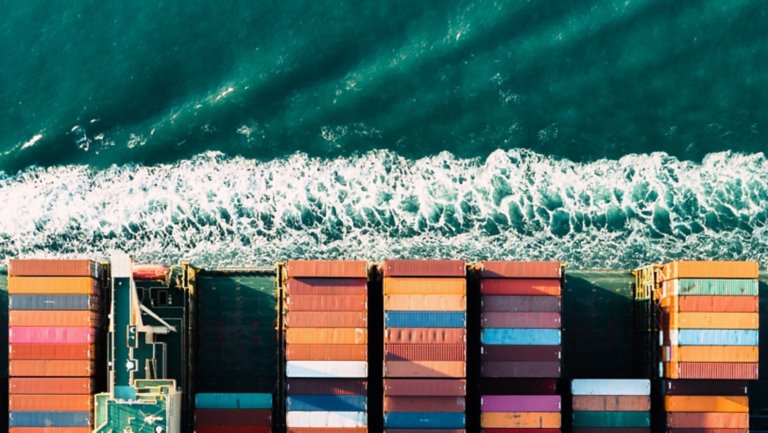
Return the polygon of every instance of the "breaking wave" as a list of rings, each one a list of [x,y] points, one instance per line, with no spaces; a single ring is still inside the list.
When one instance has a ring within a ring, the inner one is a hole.
[[[714,153],[699,162],[682,161],[663,153],[628,155],[620,159],[579,163],[550,157],[525,150],[496,151],[485,158],[460,159],[447,152],[414,161],[389,151],[373,151],[357,156],[322,159],[298,153],[288,158],[264,162],[210,152],[178,163],[152,166],[122,165],[100,170],[81,165],[30,169],[0,179],[0,256],[81,256],[104,257],[112,248],[128,251],[141,261],[175,261],[186,258],[199,266],[262,265],[289,258],[325,258],[448,257],[472,259],[558,259],[575,268],[626,268],[670,258],[768,259],[768,161],[763,154]]]

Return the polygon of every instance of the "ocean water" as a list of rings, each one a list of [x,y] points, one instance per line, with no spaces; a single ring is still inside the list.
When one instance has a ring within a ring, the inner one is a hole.
[[[0,259],[17,256],[103,256],[109,249],[126,249],[142,261],[190,259],[201,266],[264,264],[292,257],[430,257],[560,259],[577,268],[624,268],[669,258],[768,259],[768,165],[764,153],[768,139],[768,9],[759,1],[625,1],[265,2],[111,2],[61,1],[3,3],[0,26]]]

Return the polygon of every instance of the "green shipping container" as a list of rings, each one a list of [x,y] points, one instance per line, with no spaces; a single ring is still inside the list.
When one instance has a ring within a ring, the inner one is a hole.
[[[758,296],[758,281],[754,279],[681,279],[672,282],[673,287],[677,283],[679,295],[707,295],[730,296]]]
[[[629,427],[650,427],[650,412],[610,411],[601,412],[593,411],[575,411],[573,414],[573,427],[612,427],[616,428]]]

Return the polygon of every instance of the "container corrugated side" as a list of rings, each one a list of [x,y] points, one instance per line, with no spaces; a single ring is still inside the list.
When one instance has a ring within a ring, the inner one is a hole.
[[[466,394],[466,380],[459,379],[384,379],[384,391],[387,396],[463,396]]]
[[[672,296],[664,298],[660,301],[660,305],[681,312],[750,312],[755,313],[759,311],[759,298],[754,296]]]
[[[467,302],[466,297],[462,295],[417,295],[384,295],[384,309],[398,311],[465,311]]]
[[[11,327],[9,330],[9,343],[16,344],[75,344],[94,343],[96,335],[94,328],[84,327]]]
[[[759,372],[758,363],[724,363],[720,362],[704,363],[696,363],[683,362],[679,363],[665,363],[665,376],[672,379],[723,379],[746,380],[757,380],[759,377]]]
[[[668,324],[669,328],[691,329],[759,329],[759,313],[729,313],[707,312],[680,312],[670,311],[668,318]]]
[[[384,377],[391,377],[435,378],[462,378],[466,376],[466,362],[462,361],[386,361],[384,365]]]
[[[400,343],[407,344],[461,344],[466,342],[466,338],[467,332],[465,328],[390,328],[384,330],[384,344],[396,344]]]
[[[481,316],[481,327],[486,328],[558,328],[562,326],[560,313],[556,312],[484,312]]]
[[[362,411],[358,412],[335,412],[313,411],[288,411],[286,414],[286,423],[287,427],[334,427],[338,428],[365,427],[367,424],[367,413]]]
[[[562,292],[560,279],[483,279],[480,283],[480,293],[483,295],[495,295],[518,296],[524,295],[533,296],[561,296]]]
[[[481,307],[483,312],[555,312],[559,313],[561,310],[561,300],[559,297],[541,296],[483,296],[481,302]]]
[[[14,360],[9,362],[9,375],[17,377],[85,377],[95,375],[95,364],[89,360]]]
[[[516,278],[539,279],[549,279],[547,278],[559,279],[562,275],[562,263],[554,261],[484,261],[477,264],[480,269],[481,278]]]
[[[669,337],[671,344],[685,346],[757,346],[759,339],[759,330],[732,330],[728,329],[724,330],[718,329],[683,329],[669,331]]]
[[[675,280],[669,280],[662,283],[662,293],[668,296],[673,295],[677,296],[694,295],[738,296],[758,296],[758,279],[677,279]]]
[[[578,395],[572,397],[572,409],[575,411],[649,411],[651,408],[651,401],[650,396],[625,396],[613,395],[609,396],[593,395]]]
[[[701,413],[679,412],[668,413],[666,419],[666,426],[672,428],[749,428],[749,413],[721,413],[711,412]]]
[[[664,407],[667,412],[718,412],[745,413],[749,413],[749,398],[746,396],[665,396],[664,401]]]
[[[557,345],[541,345],[533,346],[511,345],[489,345],[481,347],[481,359],[483,362],[490,361],[510,361],[533,362],[559,362],[561,359],[561,346]]]
[[[38,378],[21,378],[13,377],[9,379],[9,393],[14,394],[85,394],[89,395],[95,392],[93,379],[85,377],[61,378],[52,377]]]
[[[416,295],[420,294],[427,295],[466,295],[467,291],[467,286],[465,278],[447,278],[427,277],[417,278],[402,277],[398,278],[383,278],[383,295]]]
[[[463,428],[465,425],[465,416],[463,412],[384,412],[384,427],[388,429],[397,428],[436,428],[440,429],[451,428]]]
[[[367,360],[368,349],[366,345],[360,344],[334,344],[330,345],[308,344],[290,344],[285,347],[286,360],[290,361],[297,360],[336,361],[363,361]]]
[[[98,280],[90,277],[8,277],[8,294],[75,294],[96,295],[100,295],[100,286]]]
[[[358,412],[367,410],[367,396],[363,395],[288,395],[286,398],[286,410],[291,411],[318,411],[341,412]]]
[[[92,420],[91,413],[86,411],[82,412],[62,411],[58,412],[52,411],[17,411],[13,412],[9,412],[9,427],[87,427],[91,426]]]
[[[197,408],[194,417],[196,427],[207,426],[213,426],[225,424],[228,426],[257,426],[262,425],[271,426],[272,422],[272,409],[201,409]]]
[[[650,381],[646,379],[573,379],[571,383],[571,394],[576,395],[650,395]]]
[[[9,433],[92,433],[92,429],[89,427],[13,427],[8,430]],[[258,433],[256,432],[249,432],[252,433]]]
[[[99,264],[91,260],[77,259],[10,259],[8,266],[8,275],[11,277],[19,277],[23,276],[38,277],[46,276],[57,277],[99,277]]]
[[[365,328],[367,325],[367,312],[363,311],[357,312],[337,311],[330,314],[326,312],[318,311],[291,311],[284,317],[284,324],[286,327],[299,328]]]
[[[247,426],[227,424],[223,422],[217,425],[204,425],[196,426],[194,432],[197,433],[220,433],[224,432],[229,433],[272,433],[271,425],[265,425],[261,426],[257,425],[247,425]]]
[[[511,378],[505,377],[503,378],[495,378],[492,380],[481,380],[478,384],[478,391],[480,395],[544,395],[561,394],[558,390],[558,379],[554,378]]]
[[[668,263],[663,266],[663,276],[665,280],[689,278],[695,279],[706,278],[718,279],[723,278],[757,279],[759,276],[759,267],[758,262],[754,261],[677,261]]]
[[[535,345],[556,346],[561,344],[561,331],[558,329],[523,329],[519,328],[515,329],[505,328],[487,328],[481,330],[481,343],[488,345]]]
[[[696,380],[662,380],[663,393],[667,395],[747,395],[748,391],[748,382],[736,380],[704,380],[700,381]]]
[[[76,412],[91,411],[93,408],[93,398],[89,395],[63,395],[59,394],[39,395],[32,395],[10,394],[9,399],[9,411],[63,411]]]
[[[466,262],[459,260],[385,260],[381,265],[382,273],[384,278],[395,277],[466,277]]]
[[[324,345],[343,344],[341,345],[352,344],[366,345],[367,341],[367,328],[288,328],[285,332],[285,340],[287,344],[311,344]]]
[[[419,396],[415,397],[409,396],[389,396],[384,398],[383,402],[384,412],[464,412],[466,406],[465,399],[461,397],[427,396]]]
[[[397,360],[410,360],[441,361],[466,361],[466,346],[462,344],[441,345],[429,344],[386,344],[384,350],[386,361]]]
[[[368,363],[364,361],[288,361],[286,364],[286,377],[321,378],[366,378],[368,374]]]
[[[757,363],[759,359],[759,346],[672,346],[666,345],[662,348],[663,360],[667,362],[736,362]]]
[[[11,310],[9,313],[9,326],[17,326],[22,327],[26,326],[41,327],[99,327],[102,321],[100,314],[95,312],[74,310],[75,311],[66,311],[50,310],[46,311],[36,310]]]
[[[285,266],[286,275],[290,278],[357,278],[366,279],[368,275],[368,263],[364,261],[338,260],[288,260]]]
[[[386,311],[384,314],[386,328],[464,328],[466,325],[466,313],[461,312],[423,311]]]
[[[85,310],[98,311],[100,307],[99,299],[97,297],[88,295],[9,295],[9,310]]]
[[[352,296],[322,295],[315,296],[307,295],[295,295],[287,297],[286,302],[287,308],[289,312],[302,311],[321,311],[325,312],[336,311],[356,311],[358,312],[367,310],[367,296],[356,295]]]
[[[316,296],[320,295],[359,296],[367,294],[367,279],[363,278],[291,278],[287,280],[286,288],[286,292],[289,296],[296,295],[307,295]]]
[[[84,360],[93,359],[96,354],[94,345],[85,343],[87,344],[9,344],[9,359],[14,360]]]
[[[368,427],[352,428],[345,428],[340,431],[339,429],[333,428],[307,427],[308,428],[296,427],[292,427],[287,429],[287,433],[369,433]],[[429,432],[415,432],[418,433],[431,433]],[[449,432],[440,432],[443,433],[451,433]],[[407,433],[406,431],[401,433]]]
[[[644,411],[573,411],[572,422],[573,427],[650,427],[650,412]]]
[[[487,395],[481,397],[481,412],[561,412],[561,397],[558,395]]]
[[[265,393],[197,393],[195,396],[195,407],[201,409],[268,409],[272,407],[272,395]]]
[[[286,392],[292,395],[302,394],[351,395],[363,395],[368,393],[367,381],[360,379],[304,379],[290,378],[286,380]]]
[[[562,424],[561,419],[561,414],[558,412],[482,412],[480,419],[481,428],[506,428],[525,429],[548,428],[560,428]]]
[[[482,361],[480,366],[481,370],[481,377],[492,378],[556,378],[561,376],[561,362],[532,362],[488,361]]]

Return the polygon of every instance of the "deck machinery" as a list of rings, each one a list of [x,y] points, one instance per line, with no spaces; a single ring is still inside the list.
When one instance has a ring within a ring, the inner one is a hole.
[[[182,389],[187,389],[190,369],[184,366],[186,351],[182,348],[190,346],[184,337],[187,333],[186,295],[182,302],[180,314],[174,314],[173,302],[169,302],[167,291],[158,301],[157,290],[144,290],[146,285],[139,281],[139,288],[134,278],[132,259],[128,255],[116,253],[111,257],[111,301],[109,335],[109,358],[108,391],[95,396],[95,433],[180,433],[182,429],[184,408],[186,401],[182,399]],[[173,359],[182,359],[181,367],[174,364]]]

